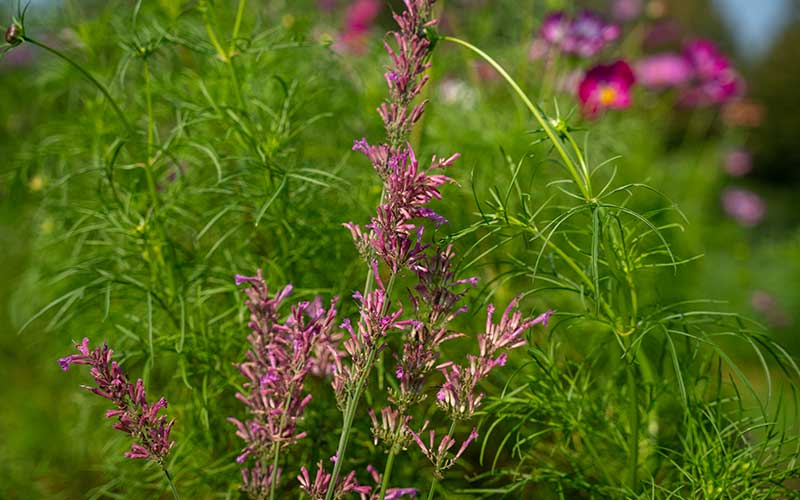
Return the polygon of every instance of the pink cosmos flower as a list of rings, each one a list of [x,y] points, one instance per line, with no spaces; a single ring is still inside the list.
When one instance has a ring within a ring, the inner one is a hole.
[[[617,39],[621,32],[617,25],[605,22],[598,14],[588,10],[583,10],[577,17],[570,19],[565,13],[560,11],[549,14],[543,21],[538,35],[548,46],[556,48],[566,53],[573,54],[583,57],[590,57],[595,55],[605,48],[609,43]]]
[[[636,75],[639,82],[646,87],[658,89],[662,88],[677,87],[686,84],[692,77],[694,72],[690,61],[685,57],[679,54],[673,53],[663,53],[644,58],[636,63]]]
[[[625,109],[631,105],[631,88],[636,80],[633,71],[627,62],[620,60],[607,65],[597,65],[588,71],[578,86],[578,97],[581,102],[584,114],[590,118],[596,117],[606,109]]]
[[[550,14],[543,20],[539,34],[544,41],[555,46],[560,46],[566,38],[569,32],[571,22],[567,16],[563,11],[558,11]]]
[[[766,204],[762,198],[752,191],[740,188],[728,188],[723,192],[722,199],[723,208],[727,214],[733,218],[740,224],[747,227],[755,226],[761,222],[766,214]]]
[[[564,42],[563,48],[565,52],[577,54],[582,57],[590,57],[595,55],[601,51],[605,46],[619,37],[620,33],[620,27],[614,24],[606,23],[598,14],[584,9],[571,23],[569,33]]]
[[[613,18],[621,22],[630,21],[640,16],[643,10],[643,0],[614,0],[611,10]]]
[[[332,11],[337,7],[338,1],[336,0],[317,0],[317,5],[320,10],[328,11]]]
[[[674,20],[662,20],[651,24],[644,33],[644,38],[642,42],[644,50],[656,50],[673,45],[679,41],[683,35],[683,27]]]
[[[742,89],[742,85],[739,77],[728,60],[718,49],[714,43],[708,40],[697,39],[690,42],[684,47],[684,56],[692,66],[694,79],[693,85],[685,90],[681,98],[682,104],[689,106],[704,106],[723,103],[740,94]]]
[[[341,48],[352,51],[356,53],[363,53],[366,49],[365,44],[365,40],[377,17],[380,11],[382,4],[379,0],[355,0],[347,10],[345,28],[337,45]]]
[[[724,159],[724,167],[727,173],[733,176],[738,177],[744,176],[752,170],[752,158],[749,152],[744,149],[734,149],[727,153]]]
[[[751,304],[754,309],[766,316],[767,320],[770,325],[777,327],[785,327],[790,326],[791,321],[784,310],[780,306],[777,299],[773,295],[766,291],[762,290],[754,290],[751,296]]]

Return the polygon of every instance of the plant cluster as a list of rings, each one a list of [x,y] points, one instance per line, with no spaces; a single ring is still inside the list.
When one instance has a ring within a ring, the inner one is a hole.
[[[469,41],[441,33],[456,25],[433,0],[398,1],[383,46],[388,56],[377,127],[356,117],[360,82],[347,69],[370,69],[370,33],[379,27],[382,3],[356,0],[344,9],[340,34],[308,34],[286,6],[254,7],[244,0],[230,7],[210,0],[186,5],[182,1],[138,2],[124,22],[122,59],[112,77],[82,62],[78,49],[35,36],[29,9],[20,9],[5,34],[5,57],[36,46],[81,75],[85,114],[73,117],[89,134],[42,132],[35,154],[81,158],[83,169],[65,162],[28,187],[47,191],[42,207],[42,281],[35,289],[49,301],[22,326],[113,339],[117,358],[106,343],[92,349],[86,337],[59,366],[88,365],[94,385],[84,387],[114,405],[104,413],[119,431],[109,447],[129,447],[123,458],[140,459],[153,474],[139,474],[103,446],[91,448],[114,480],[88,493],[94,497],[217,497],[387,500],[403,498],[793,498],[800,470],[794,383],[800,372],[792,357],[755,322],[708,301],[672,295],[662,283],[681,280],[700,256],[683,257],[686,218],[666,195],[619,168],[584,126],[607,127],[600,119],[631,108],[643,94],[686,110],[719,109],[743,91],[741,78],[713,42],[690,37],[677,49],[632,58],[609,55],[641,13],[615,2],[615,22],[594,11],[559,11],[545,15],[529,48],[530,63],[544,68],[540,98],[533,98],[518,74]],[[437,66],[454,48],[476,58],[480,85],[503,84],[524,113],[497,142],[506,145],[487,186],[460,184],[472,151],[436,120],[492,120],[471,110],[465,89],[438,81]],[[723,191],[723,208],[745,227],[756,226],[766,211],[760,198],[739,187]],[[351,150],[366,156],[372,168],[347,168],[350,153],[340,146],[356,134]],[[728,171],[733,177],[749,172],[747,152],[736,150]],[[729,347],[736,342],[751,350],[758,364],[744,366]],[[321,16],[332,16],[341,5],[327,0],[315,5]],[[147,401],[144,386],[169,395],[167,400]],[[272,26],[247,15],[263,7]],[[437,153],[452,142],[463,155]],[[464,115],[451,114],[453,101],[466,106]],[[143,372],[134,384],[122,368]],[[120,47],[97,48],[104,59]],[[83,436],[104,432],[87,424]],[[474,211],[459,210],[472,196]]]

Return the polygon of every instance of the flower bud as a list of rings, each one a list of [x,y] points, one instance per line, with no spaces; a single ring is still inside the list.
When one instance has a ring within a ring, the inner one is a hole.
[[[15,46],[21,44],[23,40],[22,37],[22,32],[21,27],[15,23],[10,25],[5,33],[5,39],[8,44]]]

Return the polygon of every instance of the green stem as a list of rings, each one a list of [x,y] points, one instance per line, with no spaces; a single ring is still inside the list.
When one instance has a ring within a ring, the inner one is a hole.
[[[235,47],[236,40],[238,37],[243,18],[244,10],[246,4],[246,0],[240,0],[238,4],[237,12],[234,25],[232,36],[229,48],[229,54],[233,54]]]
[[[588,192],[591,193],[592,192],[591,181],[591,177],[588,169],[588,165],[582,153],[580,148],[577,144],[572,134],[566,131],[564,135],[565,135],[571,146],[577,158],[583,173],[583,177],[587,187]]]
[[[210,22],[207,11],[204,11],[203,14],[204,26],[211,42],[217,52],[219,58],[225,63],[229,62],[229,58],[227,53],[220,43],[215,31],[213,27]]]
[[[513,78],[506,72],[504,68],[491,57],[479,48],[463,40],[454,37],[446,36],[440,36],[440,40],[448,41],[462,46],[470,50],[482,58],[488,63],[504,78],[514,91],[518,95],[544,131],[548,137],[564,163],[584,197],[588,201],[592,199],[591,191],[586,183],[582,178],[572,159],[564,148],[561,142],[551,124],[543,115],[522,90]]]
[[[279,461],[279,448],[275,450],[274,455],[271,474],[270,489],[269,496],[270,500],[274,500],[275,489],[277,480],[277,472]]]
[[[23,40],[46,50],[67,62],[79,71],[102,92],[105,97],[112,106],[115,111],[129,133],[133,133],[134,129],[103,83],[102,83],[75,61],[63,53],[47,45],[27,36],[23,36]]]
[[[244,110],[245,108],[245,103],[241,89],[241,85],[240,80],[236,66],[233,59],[229,59],[228,62],[230,69],[234,85],[235,96],[238,103],[241,109]]]
[[[616,316],[614,312],[610,307],[607,302],[600,297],[599,291],[595,289],[594,283],[590,278],[572,258],[551,239],[547,237],[546,243],[578,276],[595,296],[601,307],[611,322],[614,323]],[[523,222],[512,216],[508,216],[508,221],[513,225],[519,226],[538,237],[543,237],[542,234],[535,225]]]
[[[370,351],[365,365],[365,369],[357,381],[355,389],[349,396],[345,409],[339,444],[336,451],[334,466],[325,500],[331,500],[333,496],[344,459],[352,428],[352,423],[373,364],[374,364],[377,352],[382,345],[377,341]],[[387,297],[391,297],[391,293],[395,283],[396,275],[392,274],[390,278],[385,291],[387,299],[384,303],[381,313],[381,315],[385,314],[389,302]]]
[[[608,485],[612,485],[615,484],[611,476],[606,468],[602,459],[601,459],[594,446],[589,439],[583,439],[583,443],[587,450],[591,456],[595,465],[602,473]]]
[[[379,495],[379,500],[384,500],[392,472],[394,460],[399,450],[398,442],[404,427],[402,423],[405,413],[407,409],[405,405],[401,405],[398,409],[398,418],[400,423],[395,430],[393,434],[386,464],[384,469],[380,492]]]
[[[636,368],[632,353],[628,352],[626,358],[627,383],[630,391],[629,398],[629,423],[631,427],[629,439],[629,469],[630,487],[633,492],[637,491],[638,487],[638,457],[640,421],[639,417],[638,388],[636,378]],[[630,350],[630,341],[626,343]]]
[[[390,479],[397,448],[396,444],[393,443],[390,449],[386,464],[384,469],[380,492],[379,495],[379,500],[384,500],[386,492]],[[400,416],[402,419],[402,414]]]
[[[430,487],[427,498],[427,500],[432,500],[433,498],[434,492],[438,483],[438,479],[434,476],[432,479]]]
[[[172,493],[175,500],[180,500],[180,497],[174,484],[170,474],[169,473],[166,467],[162,466],[162,470],[163,470]]]
[[[145,91],[147,114],[147,158],[144,166],[146,179],[148,186],[148,190],[154,206],[158,206],[159,199],[152,169],[154,163],[152,153],[154,138],[154,123],[152,102],[151,81],[148,60],[144,60],[143,64],[144,68],[143,70],[145,83]]]
[[[274,497],[277,480],[277,473],[279,461],[280,449],[280,442],[274,442],[272,446],[271,452],[273,456],[273,462],[272,466],[269,499],[274,500]],[[291,400],[290,396],[284,403],[282,415],[279,428],[282,429],[286,423],[286,417]],[[294,388],[294,382],[289,387],[287,393],[292,395]]]
[[[154,124],[151,87],[151,81],[148,61],[145,59],[143,62],[143,68],[145,84],[145,90],[147,114],[147,163],[149,168],[152,158],[152,151],[154,140]]]
[[[436,469],[434,474],[432,478],[431,484],[427,498],[428,500],[432,500],[436,487],[438,484],[437,474],[441,474],[441,471],[437,469],[439,468],[439,463],[435,464]],[[452,420],[447,436],[451,438],[455,430],[456,422],[455,420]]]
[[[245,106],[241,91],[240,79],[232,58],[234,54],[235,44],[236,39],[241,26],[246,0],[240,0],[238,5],[236,18],[229,50],[224,49],[209,18],[207,8],[203,12],[203,17],[204,25],[210,41],[214,47],[220,60],[229,66],[234,84],[234,89],[239,106],[243,109]]]

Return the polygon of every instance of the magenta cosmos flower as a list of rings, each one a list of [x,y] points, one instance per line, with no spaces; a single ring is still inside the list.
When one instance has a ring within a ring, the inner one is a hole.
[[[636,79],[630,65],[622,60],[606,65],[598,65],[589,70],[578,85],[578,97],[581,102],[583,111],[586,116],[591,118],[596,116],[606,109],[625,109],[631,105],[631,89]]]

